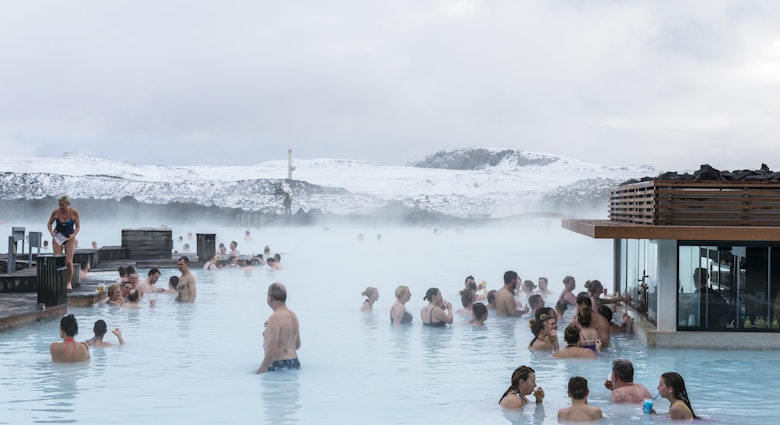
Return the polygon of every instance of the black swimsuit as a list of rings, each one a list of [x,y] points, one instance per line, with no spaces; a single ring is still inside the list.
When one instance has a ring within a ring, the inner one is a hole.
[[[427,323],[423,323],[424,326],[437,327],[442,327],[446,325],[445,321],[433,322],[433,316],[432,318],[433,311],[433,307],[430,311],[429,322]]]
[[[413,317],[408,311],[404,311],[404,314],[401,321],[401,324],[408,324],[412,322]],[[390,315],[391,324],[395,323],[394,322],[392,311],[391,312],[391,317]]]

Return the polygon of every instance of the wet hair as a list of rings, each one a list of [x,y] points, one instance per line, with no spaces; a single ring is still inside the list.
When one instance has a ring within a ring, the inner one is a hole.
[[[468,280],[475,281],[475,278],[471,275],[470,275],[466,277],[464,281],[464,284],[468,282],[470,281]]]
[[[613,361],[612,370],[615,376],[621,380],[621,381],[629,383],[633,381],[634,370],[633,365],[629,360],[625,359],[620,359]]]
[[[554,318],[545,314],[543,314],[537,319],[530,319],[529,324],[530,328],[534,336],[538,337],[540,332],[544,329],[545,322],[550,319]],[[530,347],[533,342],[528,346]]]
[[[169,283],[171,287],[175,289],[178,287],[179,281],[179,277],[177,276],[171,276],[169,279]]]
[[[125,277],[127,274],[126,269],[127,268],[123,266],[119,266],[117,270],[120,277]]]
[[[577,400],[581,400],[585,398],[588,393],[588,381],[584,378],[579,376],[575,376],[569,379],[568,386],[568,390],[572,399]]]
[[[133,289],[129,291],[128,296],[128,301],[131,302],[136,302],[139,300],[140,296],[139,290]]]
[[[185,264],[189,265],[190,263],[190,261],[188,257],[186,256],[182,256],[177,260],[180,260],[184,262]]]
[[[518,274],[516,272],[512,271],[509,271],[505,272],[503,277],[504,279],[504,284],[508,284],[509,283],[514,279],[518,278]]]
[[[118,284],[114,284],[110,285],[107,292],[108,292],[109,299],[115,292],[119,291],[120,287]]]
[[[475,292],[473,290],[469,289],[465,289],[461,291],[460,290],[461,300],[462,304],[464,308],[468,306],[469,305],[473,304]]]
[[[543,315],[547,315],[549,317],[554,317],[555,312],[553,308],[549,307],[542,307],[538,309],[537,309],[534,314],[534,318],[537,320],[541,320],[541,316]]]
[[[78,334],[78,325],[75,317],[73,314],[69,314],[61,318],[60,329],[64,331],[67,336],[72,337]]]
[[[373,287],[367,287],[362,293],[361,295],[368,297],[373,293],[376,292],[378,292],[377,288]]]
[[[589,307],[585,307],[579,311],[577,315],[578,321],[581,326],[586,327],[590,327],[592,320],[592,309]]]
[[[62,195],[58,200],[58,202],[63,202],[67,204],[68,205],[70,205],[70,200],[68,196],[66,195]]]
[[[532,294],[528,299],[528,305],[532,307],[533,306],[538,303],[539,300],[542,299],[542,296],[538,294]]]
[[[473,314],[476,319],[480,319],[487,316],[487,308],[483,303],[479,302],[473,304],[472,308]]]
[[[556,312],[561,316],[567,311],[568,307],[568,302],[564,299],[559,299],[556,303],[555,308]]]
[[[680,374],[676,372],[665,372],[661,376],[667,386],[671,386],[673,389],[673,393],[674,397],[684,402],[685,404],[691,412],[693,420],[698,418],[695,414],[689,400],[684,380]]]
[[[564,338],[565,342],[569,345],[577,345],[579,341],[580,335],[580,331],[576,325],[568,325],[564,332]]]
[[[583,304],[588,307],[592,307],[592,302],[588,293],[586,292],[579,292],[576,298],[576,304],[578,305]]]
[[[282,261],[281,260],[281,255],[277,253],[273,255],[274,259],[278,262]]]
[[[132,274],[136,273],[136,270],[132,265],[128,265],[126,268],[126,274],[128,277],[131,273]]]
[[[268,293],[275,301],[286,302],[287,294],[286,288],[279,282],[275,282],[269,286]]]
[[[229,244],[234,245],[237,247],[237,242],[235,241],[231,241],[232,242]]]
[[[575,281],[574,277],[570,276],[566,275],[562,281],[563,285],[567,285]]]
[[[408,286],[401,285],[397,287],[394,292],[397,299],[399,298],[406,293],[410,291],[409,290]]]
[[[598,309],[598,313],[602,315],[609,322],[611,321],[613,317],[613,313],[611,309],[607,306],[603,305]]]
[[[106,334],[107,330],[107,325],[105,321],[101,319],[100,319],[95,322],[93,327],[93,331],[96,337],[102,337]]]
[[[440,293],[440,290],[437,288],[429,288],[426,292],[426,294],[423,299],[424,300],[431,301],[433,297],[434,296],[439,293]]]
[[[466,284],[466,288],[474,291],[475,293],[477,290],[477,286],[476,282],[472,281]]]
[[[529,379],[531,373],[535,373],[534,369],[523,365],[521,365],[514,370],[512,374],[509,388],[503,394],[499,400],[499,405],[501,400],[510,393],[514,391],[519,393],[519,385],[521,380],[525,381]]]
[[[153,268],[149,270],[148,275],[149,276],[151,276],[155,274],[161,274],[160,270],[157,268]]]
[[[495,303],[496,296],[497,292],[496,290],[490,290],[487,295],[487,300],[489,304],[494,303]]]
[[[530,288],[532,291],[535,287],[536,286],[533,281],[529,280],[525,280],[524,282],[523,280],[523,288],[530,287]]]
[[[595,288],[602,288],[603,290],[603,286],[600,281],[596,280],[589,280],[585,282],[584,287],[592,294],[597,295],[600,291]]]

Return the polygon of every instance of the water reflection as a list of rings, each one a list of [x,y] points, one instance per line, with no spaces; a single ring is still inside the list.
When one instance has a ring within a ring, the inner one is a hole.
[[[260,378],[262,386],[262,403],[264,410],[265,423],[270,424],[293,424],[298,422],[296,415],[299,411],[301,407],[300,398],[300,371],[280,371],[278,372],[263,374]]]

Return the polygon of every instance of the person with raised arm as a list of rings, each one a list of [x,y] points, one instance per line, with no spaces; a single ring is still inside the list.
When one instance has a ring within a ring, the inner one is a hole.
[[[512,374],[509,387],[505,392],[500,399],[499,404],[503,409],[522,409],[530,402],[526,396],[533,394],[535,398],[535,403],[542,403],[544,396],[544,390],[540,387],[536,388],[535,373],[534,369],[521,365],[514,370]]]
[[[428,304],[421,309],[421,319],[423,326],[436,327],[442,327],[453,322],[453,311],[451,303],[444,301],[441,293],[438,288],[429,288],[423,300],[428,300]]]

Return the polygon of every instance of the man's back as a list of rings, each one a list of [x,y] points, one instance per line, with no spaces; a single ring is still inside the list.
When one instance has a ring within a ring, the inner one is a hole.
[[[517,315],[516,310],[516,302],[512,293],[505,287],[499,290],[496,297],[496,315],[499,317],[511,317]]]
[[[273,360],[279,360],[292,359],[297,357],[297,350],[300,346],[299,326],[298,319],[294,312],[286,308],[275,310],[275,312],[269,317],[264,335],[264,344],[268,344],[266,349],[274,352]]]
[[[614,403],[641,403],[644,399],[653,398],[648,389],[641,384],[631,383],[612,390],[611,401]]]
[[[558,411],[558,420],[563,421],[580,422],[593,421],[602,418],[602,412],[599,407],[586,404],[579,404],[564,408],[563,408]]]

